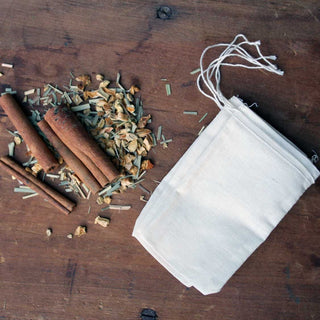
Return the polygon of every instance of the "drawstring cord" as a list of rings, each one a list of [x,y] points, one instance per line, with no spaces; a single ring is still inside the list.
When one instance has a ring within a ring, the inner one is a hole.
[[[225,44],[225,43],[208,46],[203,52],[200,58],[200,74],[197,79],[197,85],[200,92],[207,97],[215,102],[220,109],[224,107],[228,104],[227,100],[222,93],[220,89],[221,75],[220,70],[222,65],[223,66],[242,67],[248,69],[262,69],[280,75],[285,73],[268,60],[276,60],[276,55],[263,56],[260,50],[260,41],[250,42],[248,40],[244,35],[238,34],[230,44]],[[204,57],[208,51],[214,48],[218,48],[219,47],[226,47],[219,57],[214,60],[204,69],[203,63]],[[258,57],[256,58],[249,54],[242,46],[247,45],[255,47]],[[235,57],[243,59],[249,63],[249,64],[223,62],[228,58]],[[206,93],[201,87],[201,83],[202,81],[211,94]],[[214,75],[215,85],[211,80]],[[241,38],[243,41],[236,43]]]

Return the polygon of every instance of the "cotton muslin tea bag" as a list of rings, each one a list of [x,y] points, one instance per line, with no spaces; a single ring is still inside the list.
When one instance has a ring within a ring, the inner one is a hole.
[[[218,292],[233,274],[266,238],[310,185],[314,183],[319,174],[318,170],[302,151],[263,120],[238,98],[234,96],[230,99],[225,98],[220,89],[220,67],[227,66],[262,69],[281,75],[284,73],[271,63],[275,56],[263,56],[259,48],[260,42],[249,42],[243,35],[239,35],[229,44],[216,44],[205,49],[200,60],[201,73],[198,78],[198,88],[206,96],[214,101],[221,110],[214,119],[191,146],[158,186],[138,218],[134,227],[133,234],[153,257],[157,260],[173,275],[187,287],[193,286],[205,295]],[[213,48],[224,48],[223,52],[204,69],[203,62],[205,54]],[[236,57],[243,60],[243,64],[227,62],[228,57]],[[251,47],[256,50],[257,57],[252,57],[244,47]],[[207,89],[209,94],[202,89],[202,82]]]

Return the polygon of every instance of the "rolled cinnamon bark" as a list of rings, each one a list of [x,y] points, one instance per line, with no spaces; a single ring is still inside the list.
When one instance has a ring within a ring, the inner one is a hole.
[[[54,132],[46,121],[45,119],[44,119],[37,123],[41,130],[52,144],[53,146],[58,152],[62,157],[66,163],[76,174],[85,185],[90,189],[94,195],[102,188],[98,182],[90,172],[86,166],[75,156],[72,152],[59,138]]]
[[[75,206],[75,203],[65,197],[52,188],[29,173],[20,165],[8,156],[4,156],[0,158],[0,167],[12,175],[38,193],[39,195],[48,200],[48,202],[64,213],[69,214]]]
[[[10,120],[23,138],[30,149],[31,153],[37,160],[45,172],[49,172],[59,165],[56,159],[29,120],[15,100],[11,94],[5,94],[0,97],[0,104],[1,106],[8,116]]]
[[[48,110],[45,116],[46,121],[58,136],[87,167],[87,160],[83,161],[83,154],[93,162],[98,170],[100,170],[107,178],[110,181],[114,180],[119,174],[119,173],[111,161],[98,145],[91,135],[90,136],[83,126],[70,109],[66,107],[56,107]],[[96,174],[88,167],[94,176]]]

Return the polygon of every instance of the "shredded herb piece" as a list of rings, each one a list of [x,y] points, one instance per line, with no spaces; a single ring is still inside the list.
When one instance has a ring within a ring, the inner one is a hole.
[[[171,88],[170,84],[167,84],[165,85],[167,96],[170,96],[171,94]]]
[[[200,124],[204,119],[205,119],[208,114],[209,113],[205,113],[201,118],[199,121]]]
[[[183,114],[190,115],[198,115],[198,112],[196,111],[184,111]]]
[[[201,69],[199,68],[196,69],[190,72],[191,75],[195,74],[201,71]]]
[[[199,130],[198,136],[203,132],[206,126],[203,126],[200,131]]]
[[[27,195],[23,196],[22,199],[27,199],[38,195],[38,193],[34,192],[36,193],[34,193]]]

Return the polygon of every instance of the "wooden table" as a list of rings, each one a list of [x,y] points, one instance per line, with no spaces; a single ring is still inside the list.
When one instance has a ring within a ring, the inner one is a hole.
[[[145,111],[152,114],[153,120],[151,126],[155,131],[161,124],[166,138],[174,138],[168,149],[156,148],[150,155],[156,167],[148,173],[144,186],[151,190],[155,189],[154,179],[161,180],[193,142],[202,126],[198,121],[202,114],[209,112],[203,124],[208,124],[218,112],[218,108],[198,92],[195,83],[196,76],[189,73],[198,67],[200,54],[207,45],[222,42],[230,42],[237,33],[244,33],[251,40],[261,40],[263,53],[278,55],[278,64],[285,72],[284,77],[256,71],[224,68],[222,87],[227,98],[237,93],[249,103],[258,102],[259,106],[255,111],[294,142],[310,157],[313,150],[320,152],[320,108],[320,59],[320,14],[318,1],[310,0],[273,2],[248,0],[210,1],[105,1],[99,0],[15,1],[1,1],[0,17],[1,29],[0,44],[1,62],[14,63],[14,70],[2,69],[5,74],[0,80],[2,85],[9,85],[21,95],[24,90],[41,86],[48,82],[61,85],[67,84],[71,69],[75,74],[99,72],[114,80],[120,70],[124,85],[138,84],[141,88]],[[157,263],[131,235],[135,221],[144,205],[139,199],[142,191],[137,189],[115,197],[114,203],[133,205],[130,211],[109,213],[112,221],[107,230],[93,223],[100,209],[93,196],[90,201],[79,201],[77,209],[67,218],[36,197],[23,201],[20,195],[12,192],[17,183],[1,171],[0,182],[0,319],[131,319],[138,319],[142,308],[153,308],[161,319],[218,319],[257,320],[262,319],[292,320],[320,319],[320,212],[319,181],[308,190],[265,242],[245,263],[218,294],[203,296],[193,288],[186,288]],[[6,116],[1,116],[0,147],[4,155],[11,138],[5,129],[14,129]],[[69,239],[65,236],[80,224],[88,225],[88,234],[80,238]],[[167,96],[162,78],[166,78],[172,89],[172,96]],[[183,110],[197,110],[200,116],[183,115]],[[49,226],[54,233],[49,239],[44,232]]]

